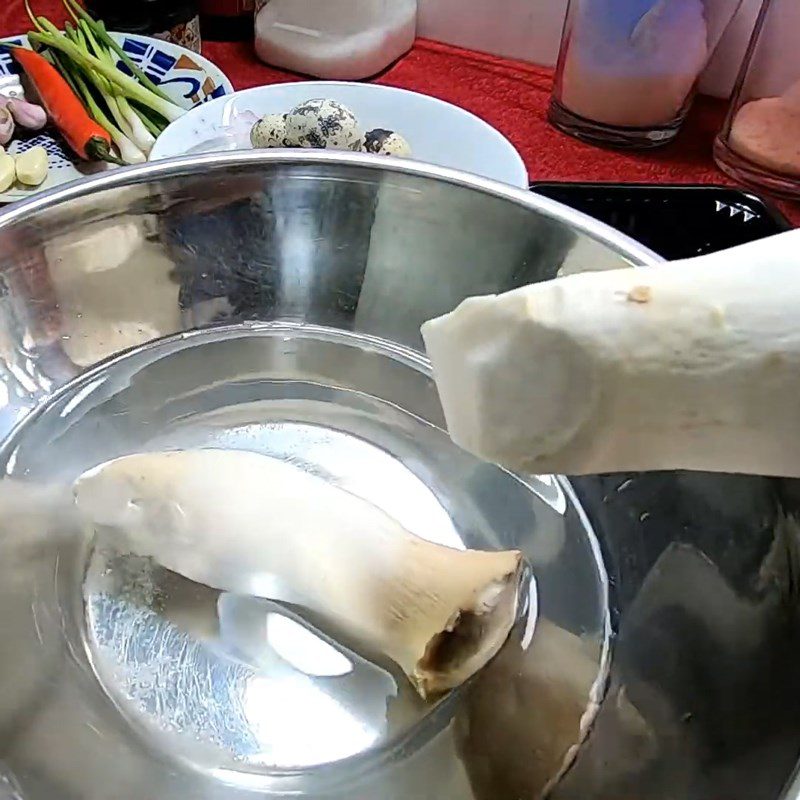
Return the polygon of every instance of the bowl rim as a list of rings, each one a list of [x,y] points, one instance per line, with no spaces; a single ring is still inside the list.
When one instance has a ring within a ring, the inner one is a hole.
[[[389,158],[379,155],[338,151],[289,149],[277,149],[186,155],[118,168],[57,186],[15,203],[0,211],[0,231],[30,219],[36,214],[69,202],[85,198],[98,192],[144,184],[148,182],[201,174],[210,177],[216,173],[269,165],[348,167],[372,171],[385,175],[407,175],[429,179],[472,190],[537,212],[571,225],[598,243],[603,244],[632,261],[632,266],[649,266],[664,262],[663,258],[645,246],[602,222],[570,207],[526,189],[522,189],[473,174],[409,159]]]
[[[382,93],[396,98],[407,97],[421,98],[422,102],[451,109],[462,117],[466,117],[489,137],[502,144],[508,152],[509,164],[513,161],[514,170],[521,181],[527,184],[528,176],[527,167],[519,151],[506,135],[479,115],[454,103],[429,94],[398,86],[350,81],[324,80],[307,80],[276,83],[240,89],[212,99],[189,110],[186,115],[170,123],[157,138],[149,159],[156,160],[177,157],[184,154],[159,155],[159,141],[164,148],[164,139],[169,136],[170,128],[177,129],[180,122],[201,108],[207,113],[210,108],[239,100],[244,103],[250,98],[280,90],[306,91],[310,94],[318,90],[322,95],[327,88],[352,88],[361,91]]]
[[[230,96],[236,92],[230,79],[221,67],[202,54],[174,42],[145,34],[133,32],[110,30],[109,35],[119,40],[130,38],[145,42],[155,47],[160,47],[179,51],[186,54],[195,59],[204,72],[208,74],[214,71],[219,75],[220,85],[225,87],[225,96]],[[27,32],[11,34],[0,37],[0,42],[11,40],[24,39],[27,47],[30,49]]]

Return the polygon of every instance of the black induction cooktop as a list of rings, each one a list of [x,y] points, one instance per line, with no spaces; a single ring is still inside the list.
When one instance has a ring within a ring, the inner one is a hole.
[[[668,260],[692,257],[738,245],[790,229],[791,225],[775,207],[752,193],[722,186],[620,184],[596,183],[537,182],[530,185],[532,190],[583,212],[604,222],[637,240]]]

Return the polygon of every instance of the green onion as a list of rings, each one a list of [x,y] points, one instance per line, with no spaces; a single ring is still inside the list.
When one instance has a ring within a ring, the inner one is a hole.
[[[117,111],[114,116],[120,128],[146,156],[155,144],[155,137],[160,131],[154,134],[144,125],[143,121],[129,103],[126,97],[116,93],[109,87],[108,91],[102,92],[112,112]],[[95,55],[112,68],[116,68],[116,63],[111,53],[102,46],[96,39],[91,28],[86,21],[82,19],[79,24],[79,30],[87,45],[87,50],[93,50]],[[115,96],[108,97],[109,93]]]
[[[131,100],[131,103],[139,115],[146,118],[161,131],[170,123],[162,116],[149,107],[141,104],[135,100]]]
[[[119,151],[121,158],[121,163],[128,164],[143,163],[147,158],[124,133],[115,125],[111,122],[99,106],[83,78],[78,72],[74,70],[73,78],[90,112],[96,121],[108,132]]]
[[[114,87],[127,97],[135,99],[156,111],[170,121],[177,119],[185,113],[184,109],[152,92],[133,79],[78,46],[64,35],[52,33],[35,32],[29,32],[29,40],[60,51],[67,56],[86,73],[99,73],[110,81]]]
[[[108,33],[103,22],[94,20],[82,7],[76,0],[63,0],[64,5],[73,17],[77,14],[86,25],[90,27],[97,38],[105,46],[112,49],[140,82],[144,86],[167,102],[171,102],[170,97],[152,81],[130,58],[124,50]]]
[[[145,127],[154,137],[158,137],[163,130],[163,125],[161,128],[149,118],[147,114],[143,113],[137,108],[133,107],[134,111],[139,115],[142,123]]]
[[[145,125],[142,119],[131,106],[126,97],[120,96],[116,98],[121,113],[127,121],[131,132],[129,136],[139,148],[149,155],[150,151],[155,143],[155,137]]]
[[[72,7],[66,2],[63,2],[64,7],[67,12],[73,21],[76,25],[80,23],[80,18],[76,14]]]
[[[69,70],[63,62],[58,54],[54,53],[48,51],[48,55],[52,58],[54,64],[63,76],[67,82],[74,94],[80,98],[80,92]]]
[[[86,75],[98,91],[119,132],[129,139],[138,147],[133,130],[129,123],[127,118],[120,108],[118,101],[113,95],[110,82],[102,76],[92,72]],[[77,29],[67,22],[65,26],[65,34],[75,45],[89,52],[93,49],[97,56],[105,56],[91,36],[86,34],[79,23]],[[79,90],[75,93],[83,97],[88,107],[88,101],[84,90],[89,91],[86,82],[78,73],[79,83]],[[98,118],[93,108],[102,111],[96,97],[92,96],[93,106],[89,110],[98,123],[105,127],[104,123]],[[45,17],[41,21],[42,28],[49,32],[59,33]],[[103,113],[103,118],[108,122],[108,117]]]
[[[61,0],[70,18],[66,23],[63,34],[48,18],[35,16],[28,0],[23,0],[24,7],[34,29],[28,35],[31,45],[45,52],[96,121],[107,130],[125,163],[138,163],[146,157],[158,136],[169,123],[184,114],[185,110],[170,99],[130,58],[123,49],[108,33],[102,21],[95,20],[74,0]],[[117,68],[118,59],[122,61],[132,73],[132,78]]]

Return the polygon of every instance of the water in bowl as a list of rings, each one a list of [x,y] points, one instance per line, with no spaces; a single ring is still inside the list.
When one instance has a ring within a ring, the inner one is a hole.
[[[395,665],[328,630],[289,598],[257,599],[211,590],[163,569],[148,559],[108,550],[70,530],[67,518],[35,520],[37,547],[20,558],[0,590],[3,648],[0,657],[0,774],[25,798],[229,798],[256,791],[271,796],[452,799],[480,796],[470,761],[476,731],[463,732],[484,678],[432,705],[421,701]],[[522,548],[537,571],[541,611],[589,642],[591,682],[585,688],[585,704],[590,707],[602,682],[608,626],[604,575],[593,536],[562,482],[549,478],[524,479],[478,461],[454,446],[442,429],[441,411],[425,361],[413,351],[368,336],[312,326],[260,324],[184,334],[139,348],[79,378],[26,420],[3,450],[6,474],[32,485],[64,485],[89,466],[122,454],[150,449],[213,446],[253,450],[291,462],[373,502],[420,536],[456,547]],[[534,602],[507,645],[508,657],[523,659],[531,642]]]

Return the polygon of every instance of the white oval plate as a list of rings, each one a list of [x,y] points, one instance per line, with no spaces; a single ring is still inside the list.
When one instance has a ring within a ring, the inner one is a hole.
[[[110,33],[132,60],[179,105],[189,108],[234,92],[232,84],[222,71],[206,58],[173,43],[142,35],[126,33]],[[84,162],[73,153],[55,130],[49,127],[27,137],[14,139],[6,148],[11,154],[17,154],[37,145],[42,145],[48,153],[49,171],[46,180],[38,187],[27,187],[17,184],[0,194],[0,203],[23,199],[36,193],[114,166],[103,162]],[[0,50],[0,91],[9,96],[19,96],[22,90],[20,84],[13,78],[21,71],[8,50]],[[3,42],[29,47],[27,36],[5,37]],[[127,71],[122,62],[118,60],[117,67]]]
[[[519,153],[502,134],[480,118],[456,106],[429,96],[402,89],[373,84],[319,81],[305,81],[264,86],[236,92],[201,105],[168,126],[157,140],[150,156],[151,161],[191,153],[251,148],[247,134],[253,120],[268,113],[284,113],[303,101],[315,98],[330,98],[342,103],[353,111],[366,131],[379,127],[397,131],[409,141],[414,159],[477,174],[523,188],[528,188],[527,170]]]

